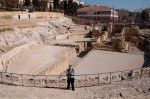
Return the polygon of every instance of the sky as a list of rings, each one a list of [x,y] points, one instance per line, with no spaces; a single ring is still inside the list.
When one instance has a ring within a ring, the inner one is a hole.
[[[135,10],[139,9],[143,8],[142,9],[150,7],[150,0],[80,0],[78,1],[83,1],[88,4],[96,5],[100,5],[101,6],[102,5],[107,6],[113,8],[113,4],[114,4],[114,8],[117,9],[123,9],[121,8],[126,9],[127,9],[131,11],[135,11]]]

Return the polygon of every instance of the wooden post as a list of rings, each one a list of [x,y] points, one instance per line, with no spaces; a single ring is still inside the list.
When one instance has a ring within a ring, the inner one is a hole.
[[[110,82],[109,82],[111,85],[111,78],[112,80],[111,76],[111,72],[110,74]]]
[[[23,83],[23,79],[21,74],[21,78],[22,86],[24,86]]]
[[[1,77],[3,83],[3,72],[1,72]]]
[[[86,85],[87,75],[85,75],[85,88],[86,90]]]
[[[47,76],[45,76],[46,78],[46,85],[44,86],[48,87],[47,80]]]
[[[142,72],[143,70],[141,68],[140,79],[142,78]]]
[[[99,73],[98,75],[98,86],[99,84]]]
[[[150,69],[149,71],[149,78],[150,76]]]
[[[13,85],[13,77],[11,72],[11,77],[12,83]]]
[[[60,87],[60,75],[59,77],[59,89]]]
[[[34,86],[35,88],[35,80],[34,77],[35,78],[33,74],[33,80]]]
[[[123,79],[123,70],[121,73],[121,83]]]

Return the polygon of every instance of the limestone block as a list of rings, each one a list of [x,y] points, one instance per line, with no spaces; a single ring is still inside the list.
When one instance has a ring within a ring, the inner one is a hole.
[[[139,30],[139,28],[137,27],[127,27],[123,28],[123,29],[122,33],[125,34],[125,39],[126,41],[130,41],[131,36],[138,36]]]

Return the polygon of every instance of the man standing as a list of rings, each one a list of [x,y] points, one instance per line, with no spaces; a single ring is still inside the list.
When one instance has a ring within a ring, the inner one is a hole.
[[[70,89],[70,84],[71,84],[73,92],[74,90],[75,92],[74,85],[74,68],[73,70],[72,65],[69,65],[69,68],[66,73],[67,77],[67,89]]]

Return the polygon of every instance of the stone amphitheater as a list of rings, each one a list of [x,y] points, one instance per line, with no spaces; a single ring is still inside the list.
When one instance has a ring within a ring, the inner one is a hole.
[[[136,98],[139,99],[147,99],[150,94],[150,84],[149,86],[150,68],[149,55],[144,58],[145,52],[138,49],[135,45],[137,43],[133,38],[133,45],[131,49],[130,47],[130,52],[126,53],[110,51],[99,50],[99,48],[95,48],[95,42],[100,45],[100,42],[107,42],[108,38],[108,33],[104,33],[100,38],[96,39],[89,36],[91,30],[91,26],[75,24],[71,18],[65,17],[63,15],[58,17],[54,17],[47,15],[49,16],[39,17],[40,18],[23,19],[19,20],[15,19],[0,19],[0,84],[1,88],[0,93],[0,98],[33,98],[33,99],[37,98],[41,99],[41,98],[45,97],[45,99],[52,97],[55,99],[64,99],[68,98],[75,99],[77,98],[82,99],[123,99],[121,98],[130,99]],[[66,88],[66,76],[64,75],[69,65],[73,65],[75,70],[76,79],[75,84],[76,88],[78,88],[76,94],[65,90],[60,90]],[[122,88],[123,93],[121,93],[119,88]],[[146,84],[146,85],[141,85],[142,81]],[[130,93],[128,92],[130,89],[134,91]],[[134,86],[134,88],[131,88],[127,85]],[[59,90],[52,89],[50,88],[59,88]],[[40,92],[42,91],[49,91],[52,93],[46,92]],[[137,82],[137,86],[133,85]],[[113,88],[115,90],[107,90]],[[29,91],[33,91],[37,91],[35,93]],[[85,88],[87,87],[94,87],[92,88]],[[128,75],[132,72],[131,76]],[[107,86],[106,84],[112,84]],[[94,86],[100,86],[96,88]],[[20,96],[18,93],[20,90]],[[124,91],[125,87],[127,89]],[[147,89],[145,86],[147,85]],[[135,90],[138,92],[134,92]],[[108,91],[108,95],[106,94]]]

